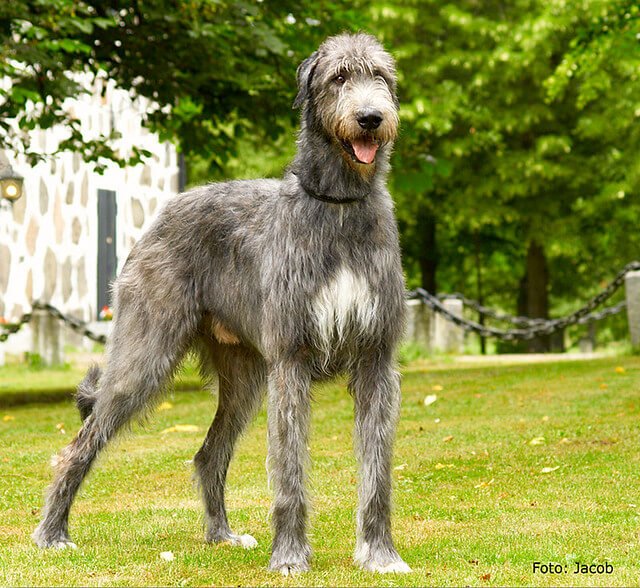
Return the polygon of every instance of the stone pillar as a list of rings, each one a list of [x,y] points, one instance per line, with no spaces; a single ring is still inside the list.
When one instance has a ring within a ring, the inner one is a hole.
[[[433,328],[432,335],[432,349],[449,353],[462,353],[464,345],[464,332],[462,328],[456,325],[437,312],[434,312]],[[463,301],[455,299],[445,299],[442,305],[453,314],[462,317],[463,311]]]
[[[34,310],[31,322],[30,323],[32,338],[31,352],[39,355],[44,365],[49,366],[60,365],[64,362],[62,328],[59,320],[51,316],[48,312],[41,310]]]
[[[640,271],[633,271],[627,273],[625,277],[625,284],[627,311],[628,322],[632,346],[636,348],[640,348]]]
[[[432,311],[419,299],[413,300],[408,300],[406,304],[407,316],[407,326],[405,336],[406,340],[420,345],[430,352],[432,345],[431,337],[432,317]]]

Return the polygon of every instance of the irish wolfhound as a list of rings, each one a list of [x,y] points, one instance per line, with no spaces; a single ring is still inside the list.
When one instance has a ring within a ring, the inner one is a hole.
[[[219,374],[219,396],[216,416],[194,461],[206,508],[206,540],[212,542],[228,541],[247,548],[257,545],[252,536],[234,534],[229,527],[224,501],[225,478],[236,440],[260,405],[266,388],[268,399],[268,462],[275,495],[272,516],[274,534],[270,567],[285,575],[309,568],[310,548],[306,535],[307,501],[305,482],[311,382],[347,371],[355,404],[355,426],[360,465],[359,502],[355,559],[364,569],[382,572],[410,572],[396,550],[391,537],[391,456],[400,396],[393,355],[403,327],[404,289],[397,231],[391,199],[385,185],[390,153],[398,125],[395,70],[392,58],[372,36],[344,34],[327,39],[298,69],[299,91],[294,105],[303,109],[296,157],[282,180],[231,181],[195,189],[171,200],[131,253],[114,287],[114,321],[104,373],[93,367],[78,388],[78,404],[85,421],[75,440],[61,453],[34,541],[41,546],[73,546],[68,534],[68,513],[77,491],[96,457],[116,432],[155,403],[186,352],[192,348],[199,356],[203,375]]]

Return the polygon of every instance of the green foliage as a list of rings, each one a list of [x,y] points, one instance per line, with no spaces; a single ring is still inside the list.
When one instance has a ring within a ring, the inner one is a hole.
[[[39,370],[43,368],[44,364],[41,356],[37,353],[26,353],[25,356],[26,363],[29,369],[34,370]]]
[[[122,87],[153,101],[144,124],[165,139],[178,142],[189,163],[191,181],[279,174],[292,154],[297,115],[290,107],[295,91],[295,67],[328,33],[365,28],[382,38],[398,60],[402,126],[393,162],[392,190],[396,200],[408,286],[424,285],[427,274],[437,272],[439,291],[459,290],[474,298],[483,290],[486,303],[514,312],[528,245],[535,239],[542,246],[550,268],[550,292],[554,315],[573,309],[629,260],[640,257],[640,8],[635,0],[515,0],[511,2],[412,0],[367,3],[293,1],[252,3],[226,0],[144,1],[11,0],[0,4],[0,74],[13,83],[0,85],[0,148],[23,149],[34,163],[43,155],[30,145],[25,131],[64,124],[69,133],[58,149],[78,151],[100,171],[108,160],[124,165],[139,162],[147,153],[138,149],[123,155],[112,148],[116,135],[87,137],[63,101],[85,91],[82,79],[103,72]]]
[[[431,354],[420,344],[415,342],[405,341],[400,347],[398,353],[398,362],[401,366],[405,366],[420,359],[428,358]]]
[[[640,124],[640,22],[636,2],[615,0],[578,2],[521,0],[509,3],[466,1],[445,4],[432,0],[416,0],[406,3],[387,2],[374,8],[376,21],[399,64],[403,126],[394,164],[394,182],[408,271],[413,273],[424,250],[420,245],[426,218],[437,223],[440,290],[461,289],[470,294],[475,291],[476,256],[480,257],[486,289],[493,301],[513,310],[527,244],[534,239],[542,243],[550,263],[554,301],[584,296],[640,252],[640,202]]]
[[[26,373],[33,372],[42,372],[46,371],[63,372],[69,372],[71,368],[70,364],[66,362],[60,365],[53,367],[46,366],[41,355],[37,353],[25,352],[24,357],[25,361]],[[0,387],[0,393],[10,388],[8,386],[4,385]],[[48,385],[52,384],[49,380]],[[11,370],[5,370],[8,372]]]
[[[10,80],[9,84],[5,82],[0,89],[0,146],[24,151],[34,165],[43,155],[32,149],[27,132],[37,128],[47,129],[59,124],[65,126],[71,133],[59,148],[88,152],[88,158],[93,161],[102,155],[115,159],[115,152],[107,146],[107,137],[101,137],[92,145],[83,145],[79,120],[66,110],[63,103],[66,98],[87,92],[76,74],[87,70],[96,72],[95,63],[88,63],[93,50],[87,37],[98,31],[117,26],[115,19],[97,16],[88,3],[69,0],[39,1],[16,0],[0,4],[0,77]],[[134,154],[132,163],[138,160]]]
[[[238,139],[234,153],[229,155],[223,160],[215,156],[205,156],[194,154],[187,158],[188,180],[190,186],[200,185],[209,181],[221,181],[231,179],[248,179],[264,177],[281,177],[285,168],[292,160],[295,149],[295,131],[291,125],[284,125],[285,129],[279,137],[272,141],[260,141],[251,136],[245,135]]]
[[[138,149],[123,157],[112,148],[116,134],[89,139],[82,134],[79,123],[63,102],[86,91],[81,81],[102,72],[133,94],[150,99],[154,105],[146,114],[145,125],[165,139],[177,142],[186,154],[196,153],[210,158],[218,169],[233,151],[237,140],[244,136],[273,140],[287,127],[292,115],[290,107],[294,92],[295,65],[313,49],[322,37],[341,28],[357,27],[363,22],[357,5],[340,0],[318,4],[308,0],[255,3],[240,1],[197,0],[169,3],[159,0],[147,1],[14,0],[0,4],[0,74],[13,82],[0,88],[0,146],[24,151],[33,163],[43,156],[29,144],[24,131],[64,124],[70,135],[58,148],[80,152],[86,161],[94,161],[99,172],[110,159],[124,166],[138,162],[148,154]]]

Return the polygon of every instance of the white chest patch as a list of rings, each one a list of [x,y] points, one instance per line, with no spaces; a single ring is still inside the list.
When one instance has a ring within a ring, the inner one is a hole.
[[[313,317],[321,339],[321,345],[327,349],[334,343],[339,343],[343,341],[349,328],[349,334],[356,335],[366,332],[376,317],[377,307],[376,297],[372,295],[366,280],[343,267],[338,272],[334,278],[320,291],[314,300],[312,309]]]

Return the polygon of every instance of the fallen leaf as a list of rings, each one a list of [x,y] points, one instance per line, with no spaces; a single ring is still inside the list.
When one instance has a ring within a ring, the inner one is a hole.
[[[532,439],[527,443],[530,445],[541,445],[545,443],[545,439],[543,436],[539,436]]]
[[[550,419],[551,418],[547,415],[546,415],[542,417],[542,421],[544,422],[548,422]]]
[[[601,383],[599,387],[600,387],[600,389],[604,390],[608,388],[608,385],[605,383]]]
[[[436,465],[435,463],[434,469],[439,470],[447,468],[455,468],[455,465],[453,464],[449,464],[437,463]]]
[[[619,374],[624,374],[626,370],[625,369],[625,368],[621,366],[617,366],[615,369],[615,372]]]
[[[443,438],[443,442],[449,442],[454,439],[454,437],[453,435],[449,435]]]
[[[441,420],[440,418],[436,418],[435,420],[434,418],[434,423],[437,424],[438,424],[442,421]]]
[[[432,390],[437,392],[438,391],[442,391],[444,389],[442,385],[433,385],[431,388]]]
[[[431,395],[427,395],[424,400],[424,406],[428,406],[436,402],[437,400],[437,395],[433,394]]]
[[[201,429],[198,426],[189,424],[178,424],[161,431],[162,434],[176,432],[197,432]]]
[[[163,411],[170,410],[172,407],[173,409],[173,404],[167,401],[164,401],[159,405],[157,410],[159,411]]]
[[[11,415],[4,415],[3,417],[3,421],[6,422],[13,421],[15,420],[15,416]]]
[[[407,466],[407,464],[405,463],[402,464],[397,466],[395,466],[394,470],[404,470]]]
[[[62,435],[66,434],[65,428],[64,427],[64,423],[60,423],[56,424],[56,428]]]
[[[174,554],[170,551],[160,552],[160,558],[166,561],[173,561],[175,558]]]
[[[484,488],[489,486],[493,484],[495,480],[493,477],[489,482],[484,481],[474,486],[476,489],[480,488]]]
[[[550,473],[557,470],[561,466],[556,466],[554,467],[544,467],[541,471],[540,473],[547,474],[545,473]]]
[[[571,440],[565,437],[558,442],[561,444],[567,444],[571,443]]]
[[[489,581],[491,577],[491,573],[488,573],[481,576],[480,577],[481,580],[485,581]]]

